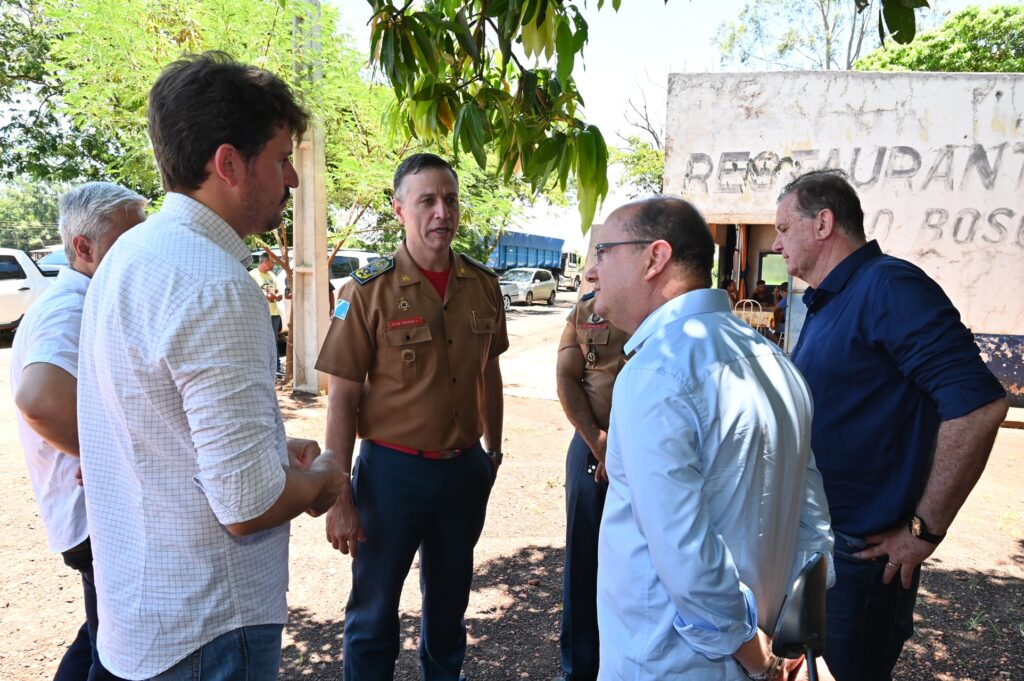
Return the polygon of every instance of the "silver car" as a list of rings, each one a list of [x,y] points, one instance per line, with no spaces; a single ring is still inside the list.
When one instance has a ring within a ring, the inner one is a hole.
[[[555,304],[557,282],[551,272],[545,269],[537,268],[516,268],[507,271],[499,277],[499,283],[505,303],[506,309],[513,303],[521,302],[530,305],[537,301],[544,301],[549,305]]]

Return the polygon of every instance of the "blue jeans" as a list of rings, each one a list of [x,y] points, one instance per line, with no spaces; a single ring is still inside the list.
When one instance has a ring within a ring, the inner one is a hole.
[[[868,560],[855,558],[851,555],[867,547],[863,540],[836,532],[834,553],[836,584],[827,592],[827,631],[825,659],[837,681],[889,681],[904,644],[913,632],[913,615],[920,576],[920,566],[915,572],[910,590],[904,589],[898,574],[889,584],[882,584],[882,577],[887,558]]]
[[[170,668],[153,678],[152,681],[274,681],[278,677],[281,655],[282,624],[269,624],[242,627],[228,632],[203,645]]]
[[[86,620],[80,628],[75,639],[66,651],[55,674],[54,681],[105,681],[117,679],[101,665],[96,646],[96,638],[98,625],[95,584],[93,574],[93,565],[90,540],[86,538],[81,544],[62,553],[65,564],[80,573],[83,589],[83,596]]]
[[[569,446],[566,463],[566,499],[567,527],[563,584],[563,607],[560,638],[561,663],[563,672],[572,679],[596,679],[599,665],[599,637],[596,607],[598,540],[601,519],[608,485],[605,481],[595,482],[593,475],[598,462],[581,436],[576,432]]]
[[[399,604],[402,587],[418,549],[420,557],[420,588],[423,599],[419,653],[423,681],[458,681],[466,649],[466,629],[464,620],[473,574],[473,551],[484,525],[486,506],[495,477],[494,466],[479,444],[452,460],[429,460],[363,440],[353,476],[353,496],[367,542],[360,543],[357,557],[352,560],[353,580],[344,620],[344,680],[349,681],[391,681],[399,649]]]

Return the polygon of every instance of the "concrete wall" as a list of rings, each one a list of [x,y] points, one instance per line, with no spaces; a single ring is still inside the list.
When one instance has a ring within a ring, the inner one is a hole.
[[[865,209],[867,237],[878,239],[885,251],[918,264],[941,284],[975,334],[986,361],[1007,388],[1013,404],[1024,407],[1024,109],[1024,74],[965,74],[788,72],[753,74],[673,74],[669,80],[665,189],[695,202],[711,224],[773,224],[777,193],[795,175],[815,168],[838,167],[850,173]]]
[[[774,224],[776,195],[795,174],[822,167],[839,167],[849,172],[865,206],[867,236],[878,239],[885,251],[917,263],[940,283],[974,331],[1021,342],[1024,320],[1024,74],[912,74],[787,72],[754,74],[672,74],[669,79],[665,183],[665,193],[679,194],[696,203],[710,223]]]

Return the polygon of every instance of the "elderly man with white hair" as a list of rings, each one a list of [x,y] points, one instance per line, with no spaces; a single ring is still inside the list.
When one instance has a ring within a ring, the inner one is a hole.
[[[84,301],[89,281],[116,238],[145,219],[146,198],[116,184],[91,181],[61,196],[59,228],[69,265],[26,313],[16,333],[11,360],[11,388],[18,408],[16,414],[22,446],[51,551],[60,552],[66,564],[81,573],[86,619],[59,665],[55,678],[59,681],[108,678],[96,653],[96,596],[83,490],[79,480],[79,449],[76,413],[79,339]]]

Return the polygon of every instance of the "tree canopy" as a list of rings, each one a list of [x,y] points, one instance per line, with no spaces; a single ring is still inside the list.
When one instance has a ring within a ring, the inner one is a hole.
[[[993,5],[985,9],[969,7],[950,17],[937,29],[920,34],[911,45],[887,45],[865,56],[857,62],[856,68],[862,70],[893,70],[967,72],[1024,72],[1024,5]]]

